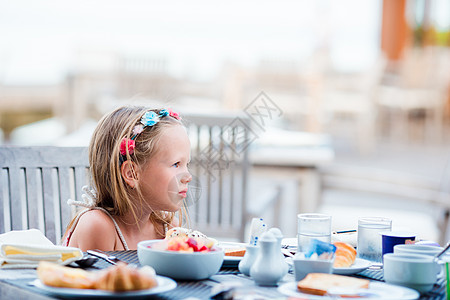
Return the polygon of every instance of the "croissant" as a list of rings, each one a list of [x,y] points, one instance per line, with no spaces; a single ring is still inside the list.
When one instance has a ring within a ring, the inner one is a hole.
[[[56,287],[73,288],[88,289],[93,288],[95,280],[95,276],[90,272],[81,269],[71,268],[54,263],[46,261],[40,261],[37,270],[37,274],[39,279],[46,285]]]
[[[145,267],[139,269],[128,266],[124,263],[120,263],[115,266],[111,267],[107,269],[99,276],[94,285],[96,289],[119,292],[147,289],[157,286],[157,282],[154,275],[154,270],[150,268],[148,272]]]
[[[157,286],[154,269],[148,266],[140,268],[130,267],[124,263],[120,263],[107,269],[100,271],[87,271],[60,265],[51,262],[41,261],[37,269],[37,273],[40,280],[46,285],[56,287],[87,289],[98,289],[117,292],[130,291],[148,289]]]
[[[355,262],[357,253],[355,249],[350,245],[344,242],[334,242],[333,244],[336,246],[335,259],[333,267],[341,268],[344,267],[349,267]]]

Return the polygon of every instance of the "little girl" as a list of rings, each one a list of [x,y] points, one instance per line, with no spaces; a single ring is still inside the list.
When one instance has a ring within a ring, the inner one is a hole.
[[[188,170],[188,165],[190,158],[190,145],[186,129],[182,124],[178,114],[168,109],[152,110],[142,107],[121,107],[103,117],[94,132],[89,147],[89,157],[91,180],[95,192],[93,202],[69,201],[69,203],[88,207],[82,211],[70,222],[63,239],[63,245],[77,247],[84,251],[91,249],[98,249],[107,251],[118,250],[137,250],[137,243],[143,240],[163,238],[169,227],[177,227],[179,223],[174,213],[180,210],[187,193],[188,185],[192,178]]]

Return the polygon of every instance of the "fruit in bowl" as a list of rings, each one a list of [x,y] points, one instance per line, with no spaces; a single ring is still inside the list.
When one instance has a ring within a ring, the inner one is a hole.
[[[147,247],[151,247],[157,250],[163,250],[185,252],[206,252],[215,251],[218,249],[214,246],[214,242],[207,239],[199,239],[188,237],[175,237],[170,239],[161,240],[161,242],[150,245]]]
[[[196,252],[204,252],[215,251],[212,248],[213,245],[211,243],[210,245],[199,242],[193,238],[175,238],[177,239],[172,239],[168,241],[168,246],[167,250],[175,251]]]
[[[182,234],[172,235],[163,240],[153,240],[141,241],[138,245],[137,251],[140,264],[150,266],[154,268],[157,274],[181,280],[196,280],[205,279],[218,272],[223,262],[224,254],[223,250],[215,246],[215,241],[205,236],[191,236]]]

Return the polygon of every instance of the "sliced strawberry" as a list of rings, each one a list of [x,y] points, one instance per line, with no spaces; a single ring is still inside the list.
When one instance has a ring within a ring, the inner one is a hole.
[[[204,245],[197,251],[205,252],[209,252],[209,248]]]
[[[196,240],[192,238],[189,238],[187,241],[188,246],[192,248],[195,252],[198,251],[199,251],[198,248],[198,244]]]

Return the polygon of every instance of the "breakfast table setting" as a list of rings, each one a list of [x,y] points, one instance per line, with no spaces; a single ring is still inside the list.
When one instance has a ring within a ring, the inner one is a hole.
[[[233,265],[227,265],[222,267],[219,271],[208,279],[200,280],[177,280],[175,288],[165,292],[140,296],[155,299],[262,299],[319,299],[323,297],[315,297],[307,298],[305,297],[295,296],[295,290],[291,290],[291,296],[279,291],[281,286],[295,283],[295,279],[292,271],[286,275],[277,287],[266,287],[256,285],[250,277],[241,274],[237,267],[233,267]],[[16,269],[12,270],[0,270],[0,299],[46,299],[100,297],[97,295],[78,295],[74,294],[62,295],[44,289],[33,284],[37,277],[35,270],[25,269]],[[125,262],[139,265],[139,262],[136,249],[127,251],[115,251],[107,252],[109,256],[114,256]],[[434,285],[433,290],[420,296],[420,299],[445,299],[445,279],[439,281]],[[373,282],[383,282],[383,274],[382,270],[375,270],[367,269],[351,276],[369,279]],[[89,268],[93,270],[106,268],[112,265],[107,262],[100,259]],[[137,297],[135,294],[129,298]]]
[[[433,256],[439,256],[449,248],[409,243],[410,235],[390,232],[383,239],[383,246],[390,247],[391,253],[384,253],[384,262],[371,261],[357,256],[351,240],[356,241],[357,231],[352,230],[346,234],[332,233],[333,243],[312,239],[306,244],[301,234],[309,225],[308,216],[298,224],[303,224],[295,238],[284,238],[279,228],[269,228],[259,219],[252,220],[250,242],[242,243],[220,241],[200,236],[199,232],[176,233],[174,238],[139,242],[137,250],[117,251],[90,250],[83,252],[76,248],[56,246],[45,240],[37,230],[0,234],[0,299],[84,299],[88,298],[127,299],[290,299],[339,299],[343,298],[376,299],[447,299],[448,255],[442,255],[447,258],[447,263],[439,264],[426,254],[432,250]],[[414,273],[413,279],[421,280],[422,273],[433,277],[432,283],[412,282],[410,278],[399,274],[399,270],[405,273]],[[96,274],[95,285],[81,286],[92,274]],[[328,223],[322,216],[313,215],[313,222]],[[145,277],[151,284],[135,289],[136,284],[146,284]],[[124,282],[134,287],[129,289],[120,289]],[[420,259],[419,263],[411,263],[411,259]],[[318,230],[322,227],[316,225],[311,228]],[[352,262],[345,262],[352,255]],[[419,272],[415,269],[420,264]]]

